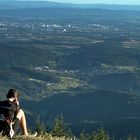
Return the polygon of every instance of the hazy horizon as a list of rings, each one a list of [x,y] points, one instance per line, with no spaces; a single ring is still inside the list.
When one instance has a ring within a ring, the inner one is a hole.
[[[109,4],[124,5],[140,5],[140,1],[138,0],[128,0],[124,1],[120,0],[75,0],[77,1],[73,0],[66,0],[68,1],[64,0],[14,0],[17,1],[44,1],[53,2],[64,3],[79,4]],[[7,1],[5,0],[0,0],[1,1]],[[12,0],[6,0],[9,1],[14,1]]]
[[[68,1],[64,0],[18,0],[21,1],[42,1],[55,2],[66,3],[81,4],[111,4],[126,5],[140,5],[140,1],[138,0],[128,0],[124,1],[120,0],[75,0],[77,1],[73,0],[66,0]]]

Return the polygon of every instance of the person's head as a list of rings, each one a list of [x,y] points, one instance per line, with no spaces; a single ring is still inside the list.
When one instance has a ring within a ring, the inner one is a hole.
[[[14,89],[10,89],[7,94],[6,96],[8,99],[11,98],[18,98],[19,97],[19,93]]]

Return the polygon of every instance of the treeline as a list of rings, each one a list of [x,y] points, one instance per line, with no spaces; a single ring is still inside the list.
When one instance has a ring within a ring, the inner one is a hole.
[[[84,130],[79,135],[79,137],[78,137],[74,135],[73,134],[71,130],[64,121],[64,119],[63,115],[60,115],[56,116],[53,127],[52,126],[52,130],[48,130],[48,129],[45,123],[41,122],[39,116],[36,120],[35,125],[35,129],[37,132],[39,136],[43,136],[47,134],[51,135],[53,139],[54,138],[63,138],[63,140],[118,140],[118,139],[114,137],[116,136],[112,136],[102,127],[101,127],[97,130],[90,133],[85,133]],[[131,134],[125,139],[128,140],[139,140],[134,136],[131,135]]]

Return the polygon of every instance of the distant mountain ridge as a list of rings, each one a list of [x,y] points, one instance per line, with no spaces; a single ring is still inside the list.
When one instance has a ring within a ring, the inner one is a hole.
[[[90,8],[90,9],[94,8],[99,9],[116,10],[138,10],[139,12],[140,8],[140,5],[123,5],[107,4],[80,4],[64,3],[53,2],[45,1],[30,1],[22,0],[24,1],[15,0],[0,0],[0,9],[9,9],[30,8],[39,8],[43,7],[58,8]],[[12,3],[10,2],[12,1]]]
[[[63,8],[71,6],[71,4],[59,3],[54,2],[42,1],[21,1],[13,0],[11,4],[11,0],[5,0],[7,1],[1,0],[0,1],[0,9],[19,9],[23,8],[21,9],[26,8],[42,8],[47,7],[56,8],[60,7],[58,8]]]

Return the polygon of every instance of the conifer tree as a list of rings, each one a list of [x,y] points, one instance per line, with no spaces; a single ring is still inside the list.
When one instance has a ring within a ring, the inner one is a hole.
[[[39,135],[42,135],[46,133],[47,129],[44,123],[45,122],[41,122],[40,117],[41,116],[38,116],[35,122],[35,129]]]
[[[80,133],[80,140],[88,140],[89,138],[88,139],[89,135],[87,133],[86,135],[83,129],[83,132]]]
[[[132,136],[133,135],[129,135],[127,140],[137,140],[137,138]]]
[[[52,131],[52,135],[54,136],[61,137],[65,136],[66,137],[70,137],[68,136],[72,135],[72,133],[69,129],[69,131],[67,131],[66,123],[65,125],[64,119],[62,114],[57,116],[56,116],[54,125]]]
[[[110,136],[106,133],[103,127],[102,126],[99,130],[98,128],[98,131],[93,133],[93,134],[90,135],[90,139],[88,140],[110,140]]]

